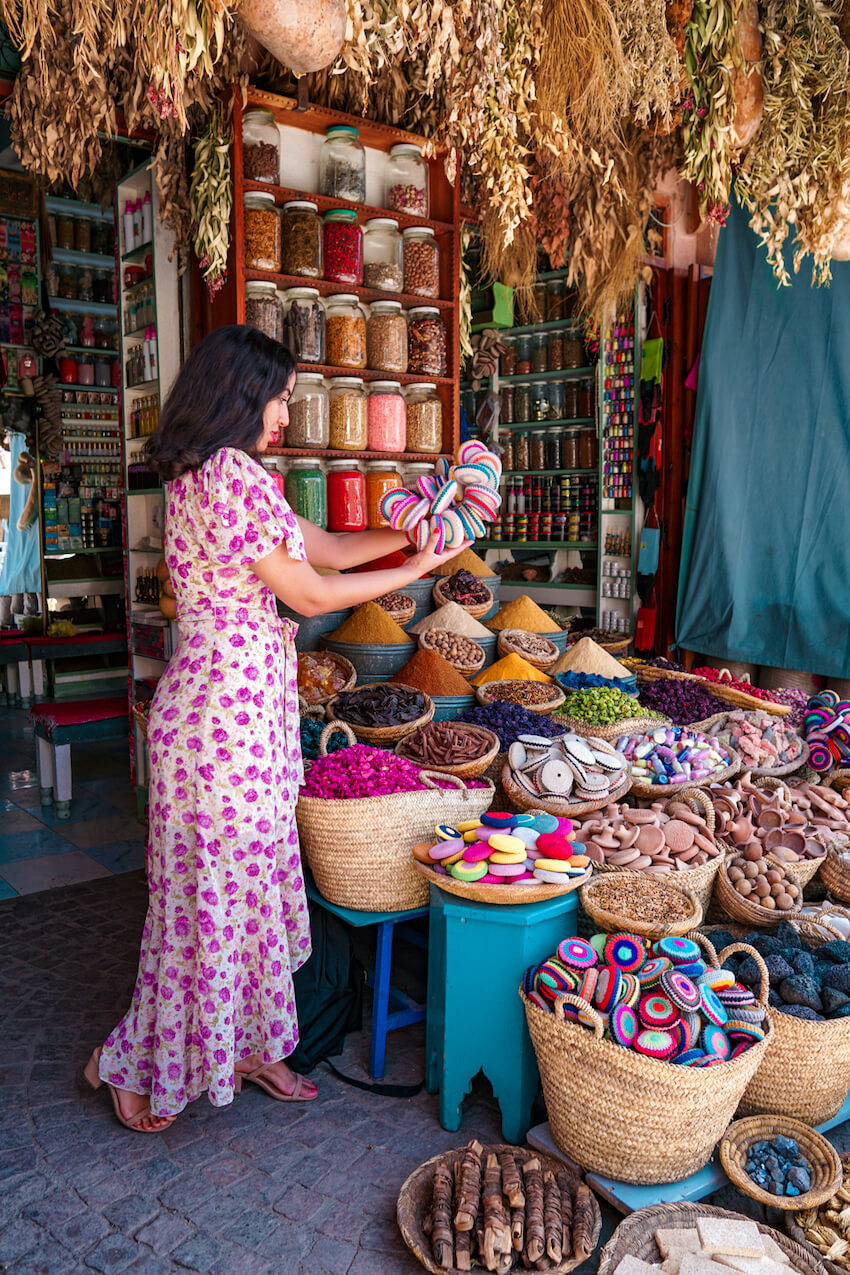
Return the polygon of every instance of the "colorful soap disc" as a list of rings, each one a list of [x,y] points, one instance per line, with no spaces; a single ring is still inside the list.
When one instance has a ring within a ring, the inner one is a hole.
[[[420,522],[411,530],[407,528],[404,529],[411,544],[415,546],[418,552],[423,552],[427,546],[431,534],[429,524],[425,521]]]
[[[604,957],[606,962],[615,965],[622,971],[628,973],[636,973],[646,961],[646,950],[640,939],[626,933],[619,933],[610,936],[605,944]]]
[[[639,1004],[639,1016],[643,1025],[649,1029],[657,1028],[661,1029],[673,1024],[679,1017],[679,1011],[668,997],[656,991],[650,991],[643,995]]]
[[[728,1037],[721,1027],[713,1023],[708,1023],[700,1035],[700,1044],[707,1055],[713,1054],[725,1059],[729,1057],[732,1047]]]
[[[467,844],[460,838],[456,837],[438,841],[430,848],[429,853],[432,860],[444,860],[457,856],[462,857]]]
[[[618,1044],[627,1047],[631,1046],[640,1032],[640,1026],[637,1015],[633,1007],[625,1004],[617,1006],[610,1017],[609,1024],[612,1037]]]
[[[487,826],[502,830],[506,830],[512,827],[516,820],[516,816],[508,812],[488,811],[481,815],[481,823]]]
[[[748,1006],[742,1006],[737,1005],[726,1008],[729,1015],[729,1021],[742,1022],[746,1024],[762,1024],[768,1013],[765,1008],[760,1005]]]
[[[720,1055],[714,1054],[708,1054],[702,1059],[697,1061],[694,1066],[701,1068],[713,1067],[723,1063],[727,1060]]]
[[[646,961],[638,972],[638,977],[644,989],[649,989],[659,984],[663,973],[673,968],[670,960],[665,957],[653,957]]]
[[[569,875],[562,872],[555,872],[540,868],[538,862],[535,862],[534,869],[535,878],[539,881],[548,884],[556,885],[564,887],[568,884],[570,879]]]
[[[434,553],[443,553],[446,547],[446,525],[443,517],[438,515],[431,518],[429,524],[430,533],[436,536],[433,546]]]
[[[701,1013],[712,1023],[722,1027],[728,1020],[728,1013],[716,994],[711,988],[701,985],[699,989],[701,1004]]]
[[[659,955],[668,957],[677,966],[700,960],[701,950],[697,942],[681,937],[664,937],[655,944],[653,950]]]
[[[697,1040],[702,1029],[703,1023],[701,1018],[698,1012],[686,1012],[682,1013],[682,1021],[686,1023],[689,1029],[692,1044]]]
[[[531,826],[539,833],[549,833],[556,832],[558,828],[558,819],[547,812],[540,812],[535,815]],[[550,741],[546,740],[547,746]],[[482,816],[483,820],[487,816]]]
[[[435,828],[435,835],[441,840],[457,839],[459,835],[459,829],[450,825],[437,825]]]
[[[516,854],[521,852],[524,856],[525,847],[523,842],[507,833],[509,832],[497,831],[488,837],[489,843],[494,850],[502,852]]]
[[[598,977],[598,972],[596,968],[589,968],[583,971],[581,982],[578,989],[577,994],[588,1002],[592,1002]]]
[[[533,828],[535,821],[535,815],[528,812],[523,812],[512,816],[514,820],[514,828]]]
[[[603,961],[605,945],[607,941],[608,935],[604,933],[599,933],[592,936],[589,941],[591,946],[597,954],[600,961]]]
[[[676,1043],[672,1035],[668,1031],[650,1029],[646,1029],[639,1032],[632,1045],[636,1051],[646,1056],[658,1059],[666,1059],[672,1056],[676,1048]]]
[[[531,991],[535,984],[535,977],[539,966],[533,965],[527,968],[523,977],[523,981],[522,988],[526,995]]]
[[[489,859],[491,851],[489,845],[485,842],[476,841],[467,845],[463,852],[463,858],[466,862],[475,863],[484,861]]]
[[[464,538],[464,530],[461,521],[451,509],[441,515],[444,527],[445,539],[445,544],[446,548],[451,548],[460,545]]]
[[[564,1020],[577,1021],[578,1017],[578,1012],[577,1007],[565,1002],[562,1006],[562,1012]]]
[[[573,853],[573,844],[564,837],[557,833],[538,834],[537,848],[547,857],[562,860],[567,860],[571,858]]]
[[[678,970],[674,969],[662,974],[660,984],[661,988],[675,1006],[681,1010],[694,1011],[700,1006],[700,991],[695,984]]]
[[[595,966],[597,959],[597,953],[591,944],[576,938],[570,938],[562,941],[558,946],[557,953],[560,960],[567,966],[575,969],[584,970]]]
[[[458,880],[462,882],[475,882],[485,875],[487,871],[485,863],[478,863],[470,864],[461,860],[451,865],[449,869],[450,874]]]
[[[599,1016],[595,1010],[588,1006],[581,1005],[577,1007],[577,1020],[583,1026],[592,1030],[596,1027]]]

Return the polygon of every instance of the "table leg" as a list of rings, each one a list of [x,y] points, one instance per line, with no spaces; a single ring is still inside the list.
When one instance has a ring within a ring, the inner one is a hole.
[[[54,768],[53,747],[48,741],[40,736],[36,736],[37,750],[37,766],[40,789],[40,805],[49,807],[53,802],[53,792],[55,779]]]
[[[20,700],[20,692],[18,668],[16,663],[11,663],[5,666],[6,672],[7,699],[10,705],[14,704]]]
[[[44,661],[40,659],[33,659],[31,664],[32,670],[33,693],[36,700],[40,700],[44,698]]]
[[[22,704],[28,705],[32,698],[32,684],[29,658],[18,661],[18,674],[20,686],[20,693]]]
[[[70,744],[54,745],[55,787],[56,813],[58,818],[65,819],[70,817],[70,805],[72,794],[71,749]]]
[[[380,923],[377,928],[374,984],[370,1049],[370,1073],[373,1078],[380,1080],[384,1077],[386,1044],[388,1025],[390,985],[394,921],[388,920]]]

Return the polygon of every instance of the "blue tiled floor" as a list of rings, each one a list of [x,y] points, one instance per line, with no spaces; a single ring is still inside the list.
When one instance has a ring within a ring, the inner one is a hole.
[[[52,807],[41,807],[35,760],[35,740],[26,711],[0,707],[0,900],[22,894],[137,869],[144,865],[144,830],[136,819],[136,796],[129,780],[129,763],[126,749],[115,741],[72,747],[73,796],[70,820],[58,820]]]

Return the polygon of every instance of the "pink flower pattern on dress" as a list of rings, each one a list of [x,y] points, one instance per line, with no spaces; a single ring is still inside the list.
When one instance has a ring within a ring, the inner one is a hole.
[[[150,1098],[152,1112],[161,1116],[175,1115],[205,1090],[216,1107],[233,1101],[235,1062],[257,1052],[270,1064],[293,1052],[298,1034],[292,975],[310,956],[309,922],[294,811],[302,776],[294,624],[278,618],[274,596],[249,567],[284,543],[292,559],[305,560],[304,544],[295,517],[262,467],[241,451],[225,447],[200,468],[168,484],[165,554],[177,600],[180,643],[158,684],[149,717],[148,742],[150,760],[148,868],[149,906],[144,926],[138,975],[129,1011],[106,1040],[99,1065],[102,1079]]]

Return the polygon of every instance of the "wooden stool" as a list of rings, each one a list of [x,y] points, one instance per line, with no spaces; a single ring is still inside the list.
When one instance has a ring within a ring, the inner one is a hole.
[[[543,902],[509,906],[473,902],[445,893],[431,884],[426,1061],[426,1088],[433,1093],[439,1092],[439,1117],[442,1127],[453,1132],[460,1127],[462,1102],[479,1070],[488,1078],[501,1108],[503,1134],[507,1142],[520,1145],[525,1139],[540,1078],[518,991],[527,966],[539,963],[555,952],[561,940],[577,933],[578,891]]]
[[[129,727],[127,698],[122,696],[96,700],[73,700],[35,705],[29,714],[35,729],[41,805],[46,806],[54,802],[54,784],[56,818],[65,819],[69,817],[72,792],[70,744],[127,736]]]

